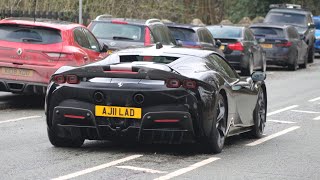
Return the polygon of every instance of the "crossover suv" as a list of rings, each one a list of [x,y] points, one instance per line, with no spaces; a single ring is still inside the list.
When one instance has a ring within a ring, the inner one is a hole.
[[[149,46],[158,42],[159,42],[163,45],[176,45],[176,42],[170,31],[160,20],[156,19],[143,20],[139,19],[115,18],[108,16],[101,15],[91,22],[88,27],[97,38],[101,44],[106,44],[109,48],[109,54],[116,50],[128,48],[133,47],[138,47]]]
[[[43,19],[19,18],[8,18],[0,21],[0,91],[4,91],[25,94],[44,94],[50,78],[53,73],[62,66],[68,65],[71,66],[79,66],[97,61],[105,58],[107,54],[101,52],[106,51],[106,47],[102,48],[91,32],[85,27],[81,25],[67,22]]]
[[[298,31],[300,35],[301,39],[305,41],[308,46],[308,62],[311,63],[314,61],[315,43],[314,45],[315,39],[315,25],[312,16],[313,16],[311,12],[306,10],[302,9],[300,5],[288,4],[277,4],[273,5],[270,5],[271,10],[268,13],[265,18],[264,23],[279,24],[286,24],[294,26]]]

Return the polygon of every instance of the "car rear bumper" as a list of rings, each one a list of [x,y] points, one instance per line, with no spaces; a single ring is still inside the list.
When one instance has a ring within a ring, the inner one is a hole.
[[[54,108],[52,125],[59,136],[63,137],[70,136],[74,133],[79,134],[86,139],[97,140],[116,140],[121,139],[134,141],[151,144],[152,143],[156,143],[177,144],[194,142],[194,132],[190,113],[183,110],[183,108],[179,111],[161,111],[145,113],[141,119],[126,119],[114,118],[98,117],[91,111],[87,109],[65,107],[59,106]],[[167,120],[169,121],[159,122],[155,120]],[[176,122],[170,122],[170,120],[180,120]]]
[[[232,53],[230,54],[225,54],[225,57],[230,64],[237,70],[240,70],[242,68],[247,68],[248,66],[248,61],[246,59],[244,54],[242,53]]]
[[[47,85],[48,84],[43,83],[39,83],[22,81],[10,80],[4,79],[0,79],[0,91],[13,92],[13,93],[30,94],[37,94],[44,95],[46,91]]]

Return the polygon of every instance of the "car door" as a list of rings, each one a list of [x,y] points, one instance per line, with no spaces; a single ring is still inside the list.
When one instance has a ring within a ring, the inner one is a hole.
[[[101,54],[101,48],[99,43],[92,33],[88,30],[84,28],[82,29],[89,43],[89,48],[86,48],[85,50],[87,53],[89,57],[89,60],[90,62],[94,62],[102,59],[103,58]]]
[[[90,62],[90,61],[87,51],[88,53],[90,46],[90,42],[89,44],[88,40],[81,27],[80,27],[73,29],[74,44],[77,48],[78,46],[78,53],[75,54],[76,58],[81,61],[84,63],[82,64],[86,64]]]
[[[228,100],[229,110],[234,111],[229,113],[235,113],[235,117],[240,117],[233,119],[233,124],[241,126],[248,126],[252,125],[253,121],[253,116],[252,116],[257,100],[257,93],[254,89],[254,84],[250,77],[244,79],[240,79],[240,78],[234,69],[221,57],[215,54],[211,54],[208,58],[214,67],[223,77],[227,81],[226,87],[228,87],[230,95]]]

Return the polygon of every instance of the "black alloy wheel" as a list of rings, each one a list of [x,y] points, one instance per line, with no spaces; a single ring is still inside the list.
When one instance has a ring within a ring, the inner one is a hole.
[[[266,122],[266,113],[267,111],[265,94],[263,90],[261,89],[258,94],[258,98],[256,106],[254,112],[254,125],[251,132],[253,138],[261,138],[263,135]]]
[[[211,132],[208,138],[209,142],[209,147],[207,146],[208,147],[210,152],[216,153],[220,153],[222,151],[225,141],[227,133],[226,134],[227,128],[227,105],[226,100],[222,94],[219,94],[217,97],[217,101],[215,111],[215,119],[214,119]]]

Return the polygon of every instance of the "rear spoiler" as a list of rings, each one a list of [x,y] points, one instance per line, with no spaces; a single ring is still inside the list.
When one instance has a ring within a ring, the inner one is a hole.
[[[68,75],[75,75],[81,79],[103,78],[125,78],[138,79],[159,80],[163,80],[165,81],[171,79],[177,79],[181,81],[186,80],[193,80],[197,82],[198,86],[202,86],[208,89],[214,89],[214,87],[207,83],[200,80],[191,78],[181,75],[177,72],[175,70],[167,71],[149,67],[136,65],[130,66],[123,66],[123,64],[112,64],[114,65],[98,66],[86,66],[73,69],[60,73],[55,73],[51,78],[52,81],[54,76],[59,75],[67,76]]]

